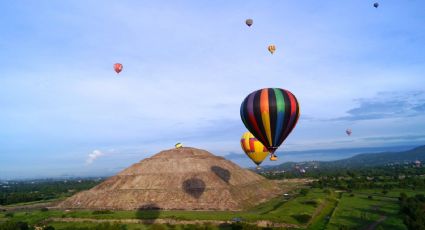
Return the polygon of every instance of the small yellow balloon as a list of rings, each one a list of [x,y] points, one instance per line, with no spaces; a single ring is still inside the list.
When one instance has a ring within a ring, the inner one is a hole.
[[[273,45],[269,45],[268,47],[268,51],[272,54],[276,51],[276,49],[275,45],[271,44]]]
[[[241,141],[241,146],[243,150],[250,159],[258,166],[262,163],[265,158],[269,155],[269,153],[266,147],[259,141],[249,132],[245,132],[242,136]]]
[[[175,144],[175,148],[180,148],[184,146],[180,143],[176,143],[178,144]]]

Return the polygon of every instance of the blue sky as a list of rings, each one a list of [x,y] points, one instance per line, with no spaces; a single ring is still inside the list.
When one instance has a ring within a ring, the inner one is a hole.
[[[170,148],[177,142],[190,146],[206,149],[216,154],[242,153],[238,142],[245,129],[239,117],[240,104],[246,95],[255,90],[266,87],[279,87],[292,91],[300,102],[301,116],[297,126],[280,150],[291,151],[389,146],[413,146],[425,143],[425,13],[425,2],[421,0],[399,1],[381,1],[378,10],[372,7],[373,1],[206,1],[27,1],[3,3],[0,18],[0,136],[0,178],[34,177],[112,173],[159,151]],[[116,61],[124,64],[123,71],[118,77],[111,68]],[[277,50],[273,56],[267,50],[268,44],[276,44]],[[250,29],[244,24],[245,18],[253,18],[254,24]],[[347,127],[353,128],[353,136],[347,137],[344,132]]]

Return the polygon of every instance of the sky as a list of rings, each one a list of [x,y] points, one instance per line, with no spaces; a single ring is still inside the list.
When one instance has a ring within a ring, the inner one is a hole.
[[[224,1],[129,1],[90,0],[38,1],[22,0],[3,4],[0,16],[0,154],[0,179],[15,178],[101,175],[114,173],[162,150],[173,148],[175,143],[207,150],[217,155],[242,154],[239,140],[245,129],[239,114],[240,105],[246,95],[258,89],[269,87],[277,87],[289,90],[296,96],[300,104],[301,116],[296,128],[281,147],[281,161],[285,162],[284,151],[309,151],[317,149],[362,148],[401,146],[417,146],[425,143],[425,13],[425,2],[421,0],[381,0],[378,9],[372,6],[374,1],[358,0],[298,1]],[[123,63],[123,71],[118,75],[112,70],[115,62]],[[276,44],[276,52],[272,55],[266,50],[269,44]],[[244,24],[247,18],[255,20],[251,28]],[[354,130],[351,138],[345,135],[346,127]]]

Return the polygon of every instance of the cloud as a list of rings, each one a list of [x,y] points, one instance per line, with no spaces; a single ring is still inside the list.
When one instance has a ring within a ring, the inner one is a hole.
[[[334,120],[347,120],[351,121],[381,119],[388,118],[392,118],[409,117],[423,115],[422,113],[425,109],[425,91],[417,91],[403,92],[399,91],[397,92],[379,92],[375,97],[369,98],[360,98],[354,100],[360,105],[347,111],[348,116],[340,117]]]
[[[90,152],[86,161],[86,164],[90,165],[91,164],[98,158],[105,155],[104,153],[99,150],[94,150],[91,154]]]
[[[409,134],[411,135],[393,136],[387,136],[369,137],[361,138],[362,140],[369,141],[403,141],[407,140],[414,141],[420,141],[425,140],[425,135],[417,135]]]

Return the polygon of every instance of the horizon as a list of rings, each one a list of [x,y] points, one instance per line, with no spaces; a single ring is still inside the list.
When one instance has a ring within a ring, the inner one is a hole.
[[[185,146],[195,146],[221,156],[233,153],[243,154],[239,140],[246,130],[239,116],[240,105],[246,95],[259,88],[278,87],[292,91],[299,101],[301,113],[297,126],[279,149],[281,163],[296,156],[285,157],[285,152],[304,151],[317,151],[326,149],[397,148],[403,146],[419,146],[425,143],[425,39],[425,16],[422,11],[425,7],[424,1],[386,1],[376,10],[370,2],[348,1],[341,2],[331,1],[312,2],[307,0],[288,2],[222,1],[200,3],[195,1],[166,2],[132,1],[123,2],[79,1],[9,3],[3,6],[4,12],[0,17],[0,42],[2,67],[0,74],[0,177],[24,178],[29,176],[94,175],[100,172],[111,174],[122,168],[181,142]],[[112,70],[115,62],[123,63],[123,71],[118,75]],[[300,159],[319,157],[329,159],[336,156],[326,155],[298,156]],[[269,44],[276,44],[276,52],[272,55],[266,50]],[[246,18],[252,18],[255,22],[250,28],[245,25]],[[347,128],[353,129],[351,137],[344,134]]]
[[[388,153],[409,151],[421,147],[425,147],[425,145],[418,146],[403,146],[383,147],[361,148],[324,149],[286,152],[282,161],[270,161],[266,159],[260,166],[277,166],[286,163],[299,163],[316,161],[317,162],[330,162],[340,160],[348,159],[358,155],[367,154]],[[132,165],[155,155],[156,153],[136,162],[133,162],[128,165],[118,168],[114,171],[105,172],[101,169],[95,173],[89,175],[81,174],[71,174],[73,173],[51,176],[45,176],[41,175],[30,177],[20,177],[12,178],[14,177],[4,178],[0,177],[0,181],[21,181],[44,180],[84,179],[103,178],[107,178],[113,176]],[[253,169],[256,167],[249,158],[248,159],[244,153],[230,153],[223,156],[225,159],[230,161],[245,169]],[[195,147],[187,146],[193,148]],[[342,153],[345,155],[340,155]]]

